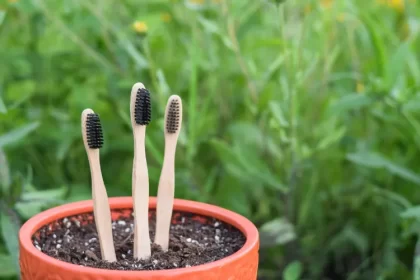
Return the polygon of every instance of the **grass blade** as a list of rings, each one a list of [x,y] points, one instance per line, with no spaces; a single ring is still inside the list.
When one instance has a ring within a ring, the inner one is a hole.
[[[39,122],[34,122],[20,127],[6,134],[0,136],[0,148],[1,148],[8,145],[16,143],[21,140],[36,129],[39,125]]]

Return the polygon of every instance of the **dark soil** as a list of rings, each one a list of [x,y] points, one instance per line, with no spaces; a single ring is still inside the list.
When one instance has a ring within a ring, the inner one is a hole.
[[[46,254],[62,261],[84,266],[117,270],[160,270],[194,266],[215,261],[231,255],[240,249],[245,243],[245,236],[237,229],[216,219],[174,211],[170,234],[169,250],[165,253],[157,244],[152,244],[152,255],[150,259],[144,260],[133,259],[133,219],[130,210],[124,210],[118,213],[113,212],[113,218],[117,218],[113,223],[114,246],[116,250],[117,262],[110,263],[102,260],[97,233],[92,213],[84,214],[63,219],[42,228],[33,236],[33,243],[36,248]],[[149,226],[151,240],[154,240],[155,231],[155,212],[151,212]]]

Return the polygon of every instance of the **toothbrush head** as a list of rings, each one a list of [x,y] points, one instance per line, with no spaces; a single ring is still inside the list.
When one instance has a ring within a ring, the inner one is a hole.
[[[182,107],[181,100],[179,96],[172,96],[168,102],[167,108],[166,121],[166,129],[167,133],[173,134],[179,131],[180,130],[181,122],[181,115]]]
[[[87,143],[90,149],[98,149],[102,147],[104,142],[103,137],[102,129],[100,119],[98,114],[94,113],[88,113],[86,117],[86,133]]]
[[[145,88],[139,88],[137,92],[136,97],[134,109],[134,116],[136,124],[141,125],[147,125],[150,123],[151,119],[151,110],[150,95],[149,91]]]

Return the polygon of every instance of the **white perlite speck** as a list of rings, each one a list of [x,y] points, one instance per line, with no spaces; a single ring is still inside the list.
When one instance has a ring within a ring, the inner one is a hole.
[[[97,240],[96,238],[91,238],[90,240],[89,238],[89,243],[91,243]]]
[[[127,254],[131,254],[131,250],[128,250]]]
[[[89,258],[85,257],[85,261],[88,261],[88,259]]]
[[[131,229],[130,228],[126,228],[125,231],[126,233],[130,232]]]
[[[126,222],[121,220],[119,222],[118,220],[118,225],[120,225],[125,226],[126,224]]]
[[[90,245],[86,242],[83,244],[86,246]]]
[[[179,266],[175,263],[173,263],[174,268],[175,267],[177,267]]]
[[[123,254],[121,255],[124,260],[126,257],[126,256],[127,255]]]
[[[61,243],[62,243],[62,240],[61,239],[56,242]]]
[[[186,240],[189,244],[191,242],[191,238],[187,238]]]
[[[56,239],[57,238],[56,234],[53,234],[53,238]]]
[[[61,244],[57,244],[56,247],[58,249],[62,248],[61,247]]]
[[[92,251],[96,250],[94,248],[90,248],[91,252]]]
[[[36,245],[35,247],[40,251],[42,251],[40,246]]]
[[[71,222],[67,222],[66,227],[69,228],[71,227]]]
[[[213,225],[216,227],[217,227],[221,224],[218,222],[217,222]]]
[[[216,235],[215,238],[216,241],[219,241],[220,239],[220,237]]]
[[[191,265],[188,264],[184,267],[188,268],[192,266]]]
[[[152,261],[154,265],[158,264],[158,260],[154,260]]]
[[[81,224],[80,221],[76,220],[74,221],[77,227],[80,227]]]
[[[183,217],[182,216],[181,222],[184,223],[185,222],[185,218]]]
[[[64,225],[65,224],[68,222],[68,218],[64,218],[63,221]]]

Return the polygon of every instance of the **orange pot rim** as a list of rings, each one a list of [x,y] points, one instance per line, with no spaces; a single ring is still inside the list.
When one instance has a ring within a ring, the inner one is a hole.
[[[235,227],[245,235],[246,241],[242,248],[233,254],[220,260],[196,266],[185,268],[177,268],[165,270],[145,271],[134,271],[112,270],[88,267],[73,264],[58,260],[39,251],[32,243],[32,235],[43,226],[59,219],[93,211],[93,205],[92,200],[88,200],[70,203],[47,210],[36,215],[27,221],[21,228],[19,234],[19,239],[21,247],[27,254],[31,254],[35,258],[39,259],[51,266],[61,268],[68,271],[76,271],[83,273],[94,274],[98,276],[130,276],[155,277],[160,276],[182,274],[186,272],[198,272],[211,270],[228,264],[245,257],[257,246],[259,246],[259,234],[257,229],[253,223],[246,218],[232,211],[216,206],[204,203],[180,199],[174,199],[174,211],[182,211],[216,218]],[[132,197],[115,197],[109,199],[109,203],[112,210],[132,208]],[[156,197],[150,197],[149,202],[149,209],[156,209]]]

